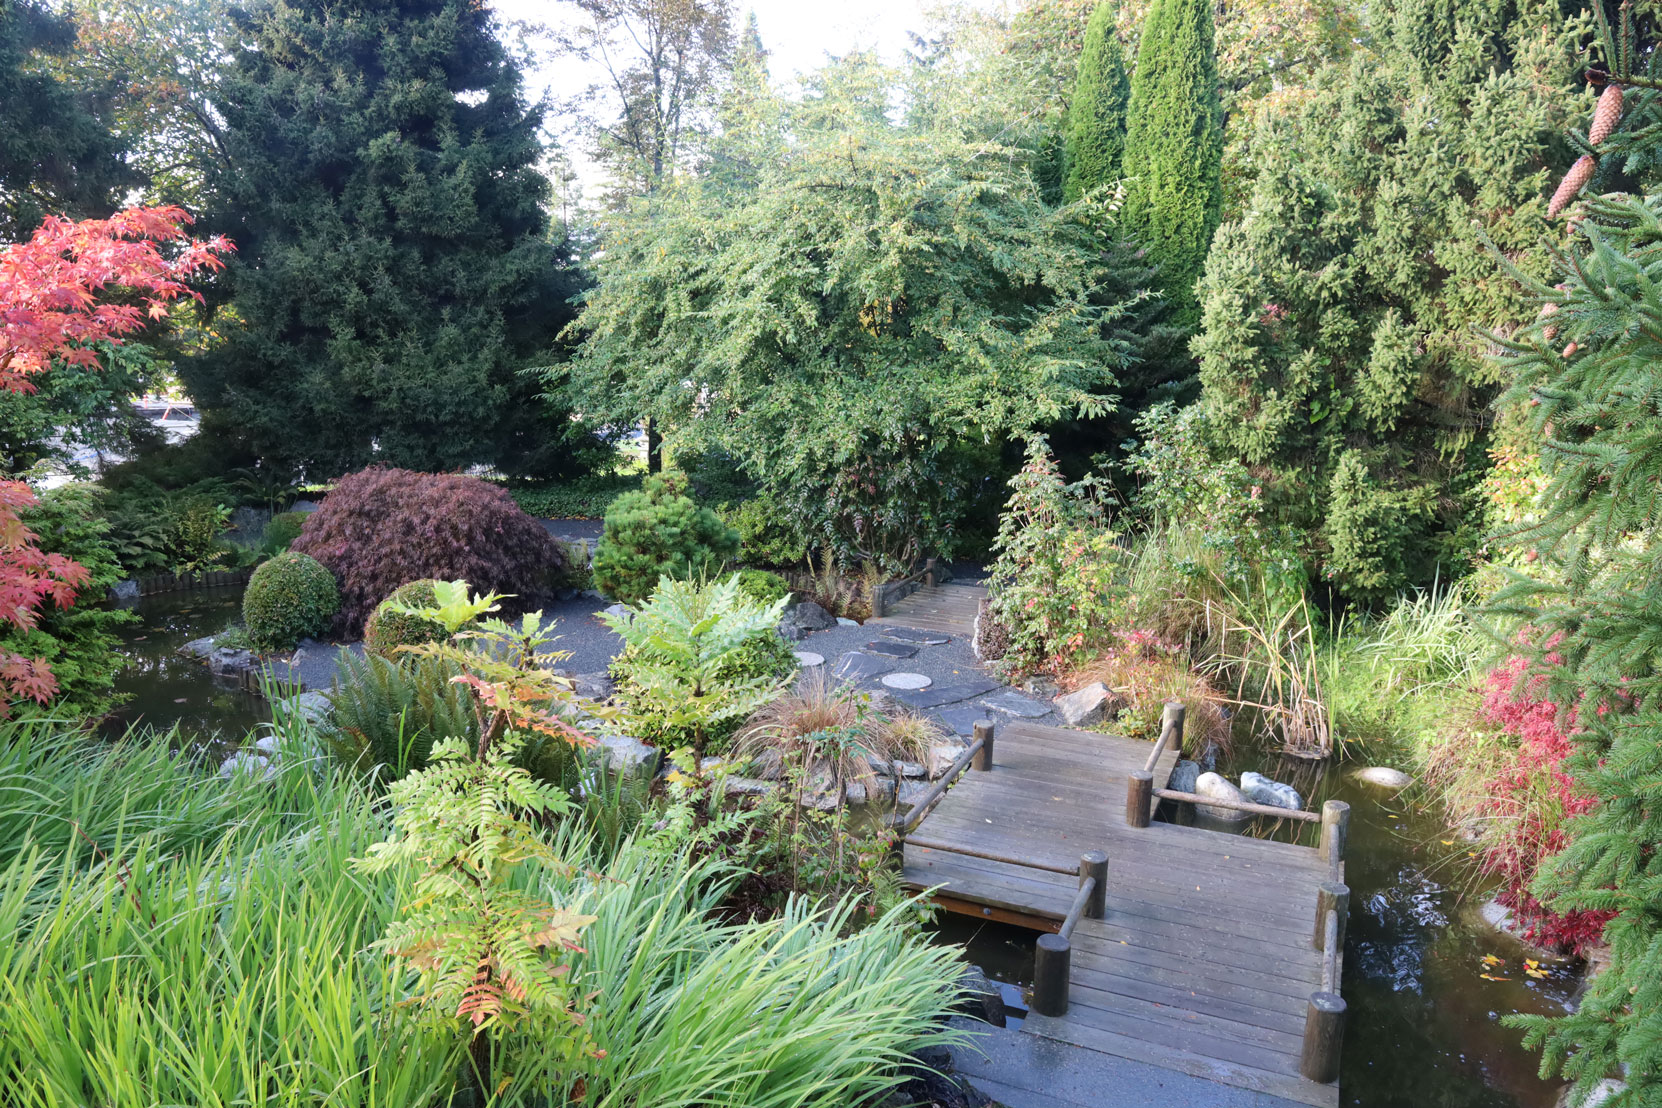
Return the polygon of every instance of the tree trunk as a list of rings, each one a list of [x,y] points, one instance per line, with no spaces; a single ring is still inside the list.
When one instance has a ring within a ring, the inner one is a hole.
[[[654,419],[649,418],[645,422],[646,450],[647,472],[653,474],[662,472],[662,435],[657,431]]]

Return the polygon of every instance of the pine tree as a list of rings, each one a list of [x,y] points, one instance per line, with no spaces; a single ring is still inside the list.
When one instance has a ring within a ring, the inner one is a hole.
[[[1123,171],[1131,180],[1125,208],[1125,227],[1131,238],[1145,245],[1161,274],[1162,288],[1175,307],[1178,321],[1192,327],[1198,320],[1194,288],[1204,266],[1212,236],[1220,220],[1222,200],[1221,171],[1223,124],[1214,42],[1214,4],[1209,0],[1155,0],[1143,28],[1130,87]]]
[[[75,49],[75,25],[36,0],[5,0],[0,3],[0,155],[0,242],[20,242],[28,238],[45,216],[106,217],[116,208],[119,190],[135,182],[123,160],[123,144],[111,130],[110,87],[86,84],[73,87],[35,63],[43,57],[62,56]]]
[[[1450,0],[1402,0],[1374,49],[1324,69],[1303,97],[1261,111],[1251,145],[1252,190],[1243,214],[1219,229],[1200,291],[1204,327],[1194,341],[1210,433],[1220,451],[1261,469],[1272,514],[1307,537],[1306,557],[1321,576],[1352,598],[1371,599],[1463,569],[1479,546],[1482,522],[1477,484],[1486,466],[1490,406],[1500,382],[1481,329],[1509,332],[1534,312],[1492,258],[1491,242],[1534,277],[1545,274],[1543,192],[1569,159],[1562,137],[1577,32],[1564,27],[1556,0],[1470,8]]]
[[[1662,392],[1662,341],[1653,324],[1662,312],[1662,196],[1593,201],[1578,240],[1553,275],[1559,285],[1530,282],[1536,301],[1557,308],[1508,343],[1515,383],[1505,399],[1526,416],[1540,446],[1540,464],[1549,480],[1538,525],[1511,538],[1540,556],[1535,576],[1518,578],[1494,601],[1498,612],[1523,621],[1555,701],[1564,708],[1578,750],[1565,767],[1598,804],[1569,825],[1570,846],[1543,869],[1534,893],[1554,911],[1615,912],[1603,933],[1612,957],[1567,1016],[1518,1018],[1530,1045],[1544,1047],[1543,1073],[1559,1070],[1574,1082],[1577,1104],[1606,1076],[1624,1076],[1628,1088],[1608,1108],[1662,1104],[1662,808],[1656,800],[1662,773],[1662,598],[1662,497],[1662,451],[1656,399]]]
[[[1110,0],[1105,0],[1094,8],[1086,31],[1074,93],[1067,114],[1065,200],[1070,201],[1103,184],[1116,181],[1121,176],[1130,85],[1123,48],[1116,33],[1117,5]]]
[[[514,467],[551,434],[521,368],[551,360],[547,352],[575,288],[548,238],[547,181],[538,173],[540,109],[525,105],[519,73],[494,35],[485,6],[467,0],[277,0],[240,18],[245,41],[217,94],[229,164],[208,182],[218,204],[208,224],[231,234],[239,249],[227,283],[233,313],[219,317],[225,343],[184,367],[184,379],[208,418],[241,432],[260,453],[328,477],[372,461],[424,470],[448,470],[487,461]]]

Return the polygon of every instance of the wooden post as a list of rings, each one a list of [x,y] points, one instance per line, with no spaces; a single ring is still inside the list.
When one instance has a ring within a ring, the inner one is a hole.
[[[1172,746],[1178,758],[1182,760],[1185,756],[1184,743],[1184,729],[1186,713],[1186,706],[1182,701],[1173,701],[1165,702],[1162,718],[1162,730],[1169,725],[1174,729]]]
[[[1300,1063],[1300,1073],[1309,1080],[1325,1085],[1338,1080],[1346,1003],[1337,993],[1318,991],[1311,994],[1308,1003]]]
[[[1320,848],[1322,858],[1336,871],[1344,860],[1347,848],[1350,805],[1342,801],[1330,800],[1323,803]]]
[[[1134,770],[1127,777],[1127,791],[1125,815],[1127,825],[1134,828],[1147,828],[1151,821],[1153,797],[1153,773],[1146,770]]]
[[[870,600],[871,618],[881,618],[885,611],[886,583],[873,583]]]
[[[991,721],[981,720],[973,724],[973,740],[982,742],[982,746],[973,757],[971,764],[973,769],[984,772],[993,770],[994,760],[994,725]]]
[[[1071,945],[1069,940],[1056,934],[1045,933],[1039,936],[1036,944],[1032,1010],[1040,1015],[1061,1016],[1067,1013],[1069,1002],[1069,979],[1071,975]]]
[[[935,557],[930,557],[925,559],[925,566],[923,582],[927,587],[934,587],[936,584],[936,569],[937,561]]]
[[[1087,880],[1094,879],[1095,885],[1093,891],[1086,902],[1083,914],[1085,918],[1100,919],[1105,916],[1106,904],[1106,881],[1108,869],[1108,855],[1101,851],[1089,851],[1081,855],[1079,873],[1079,883],[1082,888]]]
[[[1312,944],[1318,950],[1324,950],[1325,919],[1328,911],[1334,911],[1338,919],[1338,944],[1342,949],[1350,892],[1346,885],[1336,882],[1330,882],[1319,885]]]

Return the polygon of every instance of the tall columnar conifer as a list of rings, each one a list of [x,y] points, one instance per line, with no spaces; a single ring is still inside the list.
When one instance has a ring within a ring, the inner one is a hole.
[[[1179,322],[1193,326],[1198,320],[1194,288],[1204,266],[1212,236],[1219,223],[1222,203],[1221,168],[1223,145],[1223,121],[1214,44],[1213,0],[1155,0],[1142,31],[1130,88],[1123,171],[1131,180],[1125,209],[1127,233],[1145,245],[1160,271],[1162,288],[1175,307]]]
[[[1535,312],[1493,259],[1491,242],[1533,276],[1544,274],[1544,194],[1571,159],[1562,138],[1579,30],[1565,27],[1556,0],[1489,6],[1442,0],[1402,0],[1374,47],[1320,73],[1304,96],[1261,110],[1249,153],[1254,185],[1242,216],[1219,228],[1200,290],[1204,329],[1194,342],[1208,422],[1216,446],[1260,470],[1272,514],[1310,538],[1307,558],[1324,578],[1353,598],[1372,599],[1458,570],[1475,552],[1483,527],[1477,481],[1485,469],[1491,403],[1501,382],[1480,329],[1509,332]]]
[[[1065,200],[1071,201],[1103,184],[1118,180],[1121,176],[1130,85],[1123,48],[1116,33],[1117,3],[1105,0],[1094,9],[1086,29],[1076,84],[1067,112]]]
[[[540,109],[526,105],[519,74],[493,32],[487,7],[469,0],[273,0],[240,16],[243,43],[219,90],[227,163],[208,183],[218,205],[209,225],[232,235],[240,251],[227,283],[233,312],[218,317],[225,343],[184,368],[187,383],[209,417],[242,432],[260,452],[328,477],[370,461],[441,471],[487,461],[515,467],[558,420],[540,421],[520,369],[544,362],[572,291],[548,235],[546,180],[538,173]]]

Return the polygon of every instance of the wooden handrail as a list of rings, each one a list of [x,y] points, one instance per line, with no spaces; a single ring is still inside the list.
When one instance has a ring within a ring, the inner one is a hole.
[[[1301,809],[1290,809],[1248,801],[1236,801],[1231,799],[1211,797],[1199,794],[1160,788],[1154,788],[1151,793],[1157,798],[1199,804],[1259,815],[1291,819],[1314,823],[1322,822],[1322,814]]]
[[[1064,938],[1070,938],[1075,927],[1085,911],[1096,890],[1096,877],[1087,877],[1082,882],[1058,932]]]
[[[948,769],[912,807],[904,816],[897,812],[890,819],[890,827],[904,835],[914,828],[931,806],[992,740],[992,731],[990,727],[984,729],[978,725],[976,739],[951,765]]]
[[[929,849],[1055,873],[1072,875],[1078,873],[1078,867],[1060,866],[1043,862],[980,850],[972,847],[914,836],[907,836],[906,845]]]
[[[1161,733],[1144,766],[1145,771],[1153,771],[1171,739],[1176,737],[1178,754],[1181,759],[1183,753],[1182,744],[1186,708],[1181,701],[1167,701],[1163,710]]]

